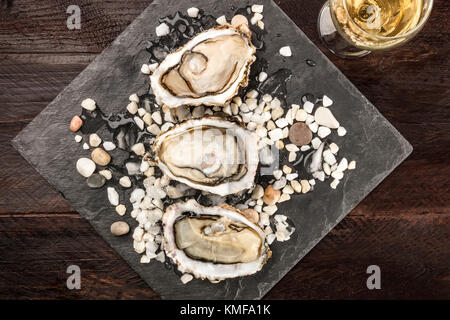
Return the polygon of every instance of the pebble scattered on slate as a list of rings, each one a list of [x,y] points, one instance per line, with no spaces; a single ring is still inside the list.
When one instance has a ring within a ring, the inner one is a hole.
[[[91,156],[93,161],[97,164],[101,166],[106,166],[110,163],[111,159],[111,156],[105,151],[101,148],[97,148],[93,150]]]
[[[87,179],[87,183],[90,188],[97,189],[103,187],[106,181],[105,177],[99,174],[93,174]]]
[[[77,171],[83,176],[87,178],[91,176],[95,171],[96,170],[96,166],[94,162],[90,159],[86,158],[81,158],[77,161],[76,165]]]
[[[110,229],[112,234],[116,236],[121,236],[126,234],[129,233],[130,229],[129,225],[126,222],[120,221],[116,222],[115,222],[112,224]]]

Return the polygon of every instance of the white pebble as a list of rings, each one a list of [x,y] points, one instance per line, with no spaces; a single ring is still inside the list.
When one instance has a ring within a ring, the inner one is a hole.
[[[138,106],[136,102],[134,101],[133,101],[129,103],[126,108],[127,108],[127,110],[130,114],[134,115],[136,114],[138,110]]]
[[[298,152],[300,150],[296,145],[292,144],[287,144],[286,146],[286,150],[288,150],[290,152]]]
[[[83,176],[87,178],[91,176],[95,171],[96,167],[95,163],[90,159],[86,158],[81,158],[77,161],[76,166],[76,168],[79,173]]]
[[[119,195],[116,190],[112,187],[108,187],[107,189],[108,199],[111,204],[111,205],[115,206],[119,205]]]
[[[262,5],[253,4],[251,10],[252,8],[252,12],[257,13],[263,13],[263,10],[264,6]]]
[[[283,133],[282,129],[278,128],[269,132],[269,136],[272,141],[276,141],[282,139],[283,137]]]
[[[301,109],[297,111],[295,116],[295,120],[299,122],[303,122],[306,121],[308,115],[306,111],[302,109]]]
[[[115,149],[116,147],[116,145],[112,142],[107,141],[103,143],[103,148],[107,151],[111,151]]]
[[[307,101],[303,104],[303,108],[307,113],[311,114],[313,110],[314,106],[313,102]]]
[[[343,127],[339,127],[337,130],[338,135],[341,136],[345,136],[347,133],[346,129]]]
[[[296,193],[301,193],[302,189],[300,182],[296,180],[292,180],[294,181],[291,181],[291,186]]]
[[[280,128],[284,128],[288,126],[289,125],[288,121],[284,118],[279,118],[279,119],[275,121],[275,124]]]
[[[323,171],[316,171],[318,172],[313,173],[313,177],[319,180],[320,181],[324,181],[325,179],[325,172]]]
[[[175,125],[172,123],[164,123],[161,127],[161,131],[164,132],[168,130]]]
[[[329,176],[330,176],[332,172],[331,169],[330,165],[327,163],[323,163],[323,169],[325,174]]]
[[[122,187],[126,188],[130,188],[131,186],[131,181],[129,177],[127,176],[123,176],[125,177],[120,178],[119,183]]]
[[[144,154],[145,152],[145,147],[143,143],[138,143],[136,144],[131,147],[131,151],[133,151],[136,155],[140,156]]]
[[[264,30],[265,26],[264,22],[261,20],[257,22],[258,27],[263,30]]]
[[[332,152],[328,149],[324,151],[323,154],[324,161],[330,165],[331,166],[335,164],[336,164],[336,159]]]
[[[270,206],[265,206],[263,209],[264,212],[270,215],[272,215],[277,212],[278,209],[276,205],[272,205]]]
[[[157,134],[158,136],[161,132],[161,131],[160,127],[156,124],[153,124],[148,127],[147,126],[147,131],[151,133],[156,136]]]
[[[102,139],[97,135],[99,134],[94,133],[89,136],[89,143],[91,147],[97,147],[102,143]]]
[[[345,172],[343,171],[347,170],[348,166],[348,160],[346,158],[342,158],[338,165],[338,167],[336,169],[337,172]]]
[[[317,126],[319,125],[315,122],[308,124],[309,129],[314,133],[317,133],[318,131],[319,126]]]
[[[292,55],[292,51],[290,47],[291,46],[284,46],[286,47],[282,47],[279,52],[282,56],[289,57],[293,56]]]
[[[336,189],[337,187],[340,182],[340,180],[335,179],[331,182],[330,186],[332,189]]]
[[[183,274],[180,279],[183,284],[187,284],[189,282],[193,280],[193,276],[190,274]]]
[[[126,208],[125,205],[121,204],[117,206],[116,206],[115,210],[117,211],[115,212],[121,216],[124,216],[126,212]]]
[[[283,174],[282,170],[275,170],[273,173],[273,177],[274,175],[275,179],[279,180],[282,176]]]
[[[162,117],[160,112],[159,111],[155,111],[157,112],[152,113],[152,119],[159,125],[163,124],[162,123]]]
[[[297,178],[298,178],[298,174],[296,173],[292,173],[287,175],[286,174],[286,179],[289,181],[291,181]]]
[[[289,195],[294,194],[295,191],[294,190],[290,185],[287,185],[287,186],[283,188],[282,193],[289,194]]]
[[[78,143],[80,143],[82,140],[83,139],[82,136],[78,135],[75,136],[75,141]]]
[[[89,111],[94,111],[96,108],[96,103],[93,99],[89,98],[84,100],[83,100],[81,104],[82,108],[83,108]]]
[[[156,29],[156,35],[159,37],[161,37],[169,34],[170,33],[170,29],[168,25],[165,23],[161,23]]]
[[[112,174],[110,170],[103,170],[98,173],[103,176],[106,180],[111,180],[112,176]]]
[[[197,18],[199,13],[199,9],[194,7],[187,9],[188,16],[192,18]]]
[[[138,98],[137,94],[132,94],[131,96],[130,94],[129,101],[132,102],[139,103],[139,96]]]
[[[265,72],[261,72],[258,77],[259,82],[263,82],[268,78],[268,74]]]
[[[331,134],[331,129],[327,128],[329,127],[320,126],[318,129],[318,133],[317,131],[319,137],[323,139],[324,138]]]
[[[301,146],[300,150],[303,152],[310,150],[312,148],[308,145],[303,145],[305,146]],[[320,147],[320,144],[319,145]]]
[[[334,171],[333,173],[332,171],[331,177],[336,178],[334,179],[340,180],[344,177],[344,173],[342,172]]]
[[[86,143],[83,144],[83,149],[86,150],[88,150],[90,148],[88,144]]]
[[[328,96],[324,95],[322,100],[322,104],[324,107],[328,107],[332,105],[333,103],[333,102]]]
[[[338,153],[339,149],[340,148],[336,145],[338,144],[332,143],[331,143],[329,147],[332,153],[336,155]]]
[[[338,129],[339,127],[339,123],[334,116],[330,110],[324,107],[318,107],[316,111],[314,117],[315,115],[315,120],[319,125],[327,127],[333,129]]]
[[[317,150],[320,146],[322,142],[318,137],[315,137],[311,142],[313,149],[316,149]]]
[[[282,169],[282,170],[286,175],[291,173],[292,172],[292,168],[286,165],[284,165]]]
[[[144,129],[144,125],[145,125],[142,119],[137,116],[135,116],[134,119],[134,121],[141,131],[142,130]]]
[[[145,196],[145,191],[142,189],[138,188],[134,190],[133,191],[130,196],[130,202],[133,203],[140,203],[141,201]]]
[[[143,108],[139,108],[138,110],[138,114],[141,118],[142,117],[147,114],[147,111]]]
[[[316,183],[315,179],[312,179],[308,181],[311,186],[314,186]]]
[[[293,162],[297,159],[297,153],[295,152],[290,152],[288,156],[288,161],[292,163]]]
[[[143,64],[141,68],[141,73],[148,75],[152,74],[151,73],[149,66],[150,65],[144,64]]]
[[[354,170],[356,167],[356,161],[352,160],[354,161],[351,161],[348,165],[348,170]]]
[[[226,15],[224,15],[220,16],[220,17],[216,19],[216,22],[220,25],[225,25],[227,24],[227,20],[225,16]]]

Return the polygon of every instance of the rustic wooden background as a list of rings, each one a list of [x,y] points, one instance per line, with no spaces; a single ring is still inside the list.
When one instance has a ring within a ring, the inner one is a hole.
[[[374,54],[360,60],[346,61],[327,54],[352,82],[365,94],[414,146],[414,154],[354,210],[277,285],[267,294],[266,299],[356,298],[369,299],[419,299],[450,298],[450,69],[449,8],[447,0],[437,0],[430,20],[423,32],[405,47],[388,53]],[[10,141],[124,29],[152,1],[148,0],[0,0],[0,267],[0,298],[41,299],[69,298],[110,299],[159,299],[156,295],[44,179],[40,177],[10,145]],[[316,19],[323,0],[278,0],[279,5],[320,48],[316,28]],[[66,8],[72,4],[80,5],[82,12],[82,31],[69,31],[66,26]],[[66,288],[66,268],[72,264],[80,265],[82,272],[82,289],[70,291]],[[366,287],[366,268],[373,264],[380,265],[382,272],[382,289],[369,291]]]

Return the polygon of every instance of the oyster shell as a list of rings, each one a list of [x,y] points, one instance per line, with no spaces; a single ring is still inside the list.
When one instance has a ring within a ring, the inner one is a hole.
[[[162,171],[173,180],[181,182],[193,188],[224,196],[229,194],[233,194],[252,187],[259,161],[259,157],[257,148],[258,138],[256,134],[248,130],[234,120],[224,119],[216,117],[205,117],[201,119],[189,120],[180,124],[161,134],[156,138],[153,148],[155,155],[154,159]]]
[[[164,248],[166,254],[176,264],[180,272],[193,274],[195,277],[212,281],[218,281],[226,279],[250,275],[259,271],[270,257],[272,253],[265,240],[265,232],[249,220],[237,210],[229,206],[215,207],[203,207],[193,199],[183,203],[179,203],[169,206],[163,216]]]
[[[240,27],[235,28],[229,25],[216,27],[199,34],[185,45],[167,56],[151,76],[151,85],[158,103],[174,108],[184,105],[210,105],[221,106],[231,99],[237,94],[239,87],[248,85],[248,77],[250,66],[255,60],[255,48],[251,42],[251,33],[248,28]]]

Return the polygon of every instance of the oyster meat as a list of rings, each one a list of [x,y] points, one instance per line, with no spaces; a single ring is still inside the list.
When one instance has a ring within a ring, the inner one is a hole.
[[[151,86],[159,104],[174,108],[184,105],[210,105],[221,106],[234,97],[241,86],[247,86],[250,66],[255,60],[255,48],[251,42],[251,34],[248,28],[239,27],[235,28],[229,25],[216,27],[199,34],[185,45],[167,56],[151,76]]]
[[[270,257],[271,252],[265,240],[265,234],[263,230],[249,220],[236,209],[229,206],[217,207],[203,207],[193,200],[182,203],[178,203],[168,207],[162,218],[164,235],[164,247],[166,254],[176,264],[180,272],[193,274],[195,277],[215,281],[250,275],[259,271]]]
[[[154,159],[163,173],[172,179],[183,183],[195,189],[205,191],[223,196],[240,192],[253,186],[259,159],[257,146],[258,138],[254,132],[248,130],[236,121],[214,117],[205,117],[201,119],[189,120],[180,124],[161,134],[156,138],[153,148],[155,155]]]

